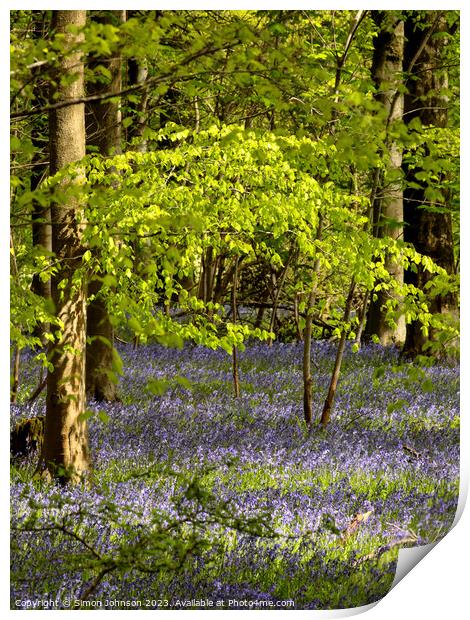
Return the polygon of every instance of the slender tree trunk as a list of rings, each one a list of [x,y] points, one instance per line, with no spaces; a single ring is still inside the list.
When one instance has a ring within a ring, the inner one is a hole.
[[[33,165],[30,177],[30,188],[32,192],[36,191],[47,174],[48,163],[47,145],[45,147],[43,135],[47,133],[47,115],[41,115],[32,126],[31,137],[32,144],[35,150],[32,160]],[[52,234],[50,221],[51,215],[49,205],[42,205],[35,199],[33,193],[32,206],[32,243],[37,249],[46,253],[52,253]],[[50,279],[44,280],[36,273],[33,277],[31,287],[32,291],[45,299],[51,299],[51,286]],[[42,107],[47,104],[48,93],[45,81],[37,78],[33,91],[36,105]],[[33,37],[38,40],[47,36],[47,34],[42,12],[34,12],[33,19]],[[50,329],[49,323],[37,325],[35,333],[45,345],[45,335]],[[40,71],[40,67],[32,71]]]
[[[211,302],[213,298],[213,292],[217,261],[214,255],[214,251],[212,246],[209,246],[205,252],[204,251],[201,257],[201,268],[198,292],[198,297],[206,303]]]
[[[11,381],[10,402],[14,404],[17,400],[17,395],[19,386],[20,364],[20,349],[17,343],[15,348],[15,352],[13,366],[13,371],[11,377]],[[12,232],[10,230],[10,262],[11,266],[10,271],[18,284],[19,280],[18,268],[16,259],[15,244],[14,244]]]
[[[301,329],[300,328],[299,305],[299,293],[296,293],[294,297],[294,319],[296,327],[296,336],[297,342],[301,342],[303,338]]]
[[[327,396],[323,408],[320,422],[324,427],[329,423],[336,393],[345,347],[347,332],[345,327],[350,315],[355,288],[355,279],[353,278],[351,282],[345,306],[343,318],[343,328],[337,350],[333,371]]]
[[[102,288],[100,278],[104,274],[94,274],[88,284],[88,295],[90,299],[87,309],[86,389],[88,395],[98,400],[114,401],[118,398],[116,384],[113,380],[113,348],[114,332],[104,298],[101,292]],[[96,147],[103,157],[121,153],[121,113],[119,103],[111,100],[100,102],[90,102],[86,108],[86,121],[87,143]],[[111,78],[110,84],[90,84],[88,88],[89,94],[99,94],[103,92],[120,92],[122,85],[122,64],[120,56],[114,55],[111,59],[101,58],[92,63],[91,68],[96,64],[102,65],[109,71]],[[125,11],[109,11],[103,19],[104,23],[122,23],[125,19]]]
[[[13,365],[12,382],[11,387],[10,401],[13,405],[17,402],[17,398],[19,385],[20,365],[20,349],[18,345],[15,348],[15,352]]]
[[[144,132],[147,124],[146,122],[147,110],[149,99],[149,92],[148,88],[143,88],[141,96],[137,104],[131,104],[134,117],[134,121],[128,130],[127,140],[133,142],[132,148],[144,154],[147,150],[147,141],[144,137]],[[148,79],[148,65],[146,59],[130,59],[128,62],[128,80],[129,84],[134,85],[142,84]]]
[[[221,300],[225,292],[223,284],[223,277],[225,266],[226,256],[222,255],[218,256],[217,265],[217,273],[215,278],[215,282],[213,294],[213,299],[214,303],[220,303]]]
[[[277,319],[277,312],[280,298],[286,277],[289,266],[293,257],[293,252],[294,254],[292,243],[288,255],[284,268],[282,270],[280,278],[273,282],[274,286],[275,293],[274,298],[270,325],[269,330],[270,332],[274,332],[275,327]],[[271,346],[273,341],[271,337],[268,340],[268,345]]]
[[[126,142],[130,144],[130,150],[134,150],[141,153],[147,153],[147,139],[144,137],[147,124],[147,120],[149,97],[149,91],[148,87],[142,87],[141,95],[137,103],[129,102],[130,113],[133,117],[133,121],[127,130]],[[130,85],[135,85],[144,84],[148,77],[148,61],[144,58],[137,59],[129,59],[127,65],[127,80]],[[133,245],[134,253],[134,271],[139,271],[145,268],[147,258],[144,245],[146,241],[142,241],[136,240]],[[140,336],[136,334],[133,338],[133,348],[137,349],[140,342]],[[134,17],[135,11],[129,10],[126,15],[130,18]]]
[[[366,324],[367,312],[369,301],[370,294],[369,290],[365,291],[360,311],[359,318],[358,316],[359,321],[358,328],[356,336],[355,343],[360,346],[364,329]]]
[[[87,425],[81,416],[85,409],[85,351],[86,329],[86,292],[84,282],[74,279],[75,270],[80,266],[83,249],[81,242],[81,209],[79,187],[83,178],[79,169],[73,178],[63,179],[64,190],[61,204],[54,202],[51,209],[53,250],[61,266],[60,272],[53,276],[51,286],[57,316],[63,324],[58,340],[50,345],[48,354],[54,370],[48,371],[45,428],[40,467],[45,468],[44,476],[57,478],[62,482],[78,482],[90,469]],[[86,11],[53,11],[52,24],[54,32],[64,37],[65,50],[60,60],[59,74],[54,92],[58,97],[55,101],[84,97],[84,68],[80,51],[68,52],[69,47],[74,47],[83,40],[83,35],[70,32],[69,27],[82,28],[86,21]],[[83,104],[77,104],[50,111],[50,170],[53,175],[66,166],[83,158],[85,154],[85,121]],[[61,81],[60,77],[75,78]],[[66,286],[59,286],[65,280]]]
[[[237,298],[238,276],[238,255],[235,260],[235,265],[233,278],[232,297],[232,321],[235,325],[237,318]],[[234,394],[237,399],[240,395],[240,388],[239,377],[238,364],[237,347],[233,345],[232,354],[232,364],[233,376]]]
[[[267,302],[269,295],[269,291],[267,287],[261,295],[260,302],[261,302],[258,310],[254,325],[255,328],[261,328],[267,304]]]
[[[372,69],[372,76],[377,87],[376,100],[383,104],[387,119],[387,127],[402,119],[403,111],[403,95],[399,89],[402,84],[404,44],[404,22],[394,17],[393,12],[381,11],[373,11],[373,17],[381,29],[374,41],[374,51]],[[374,236],[395,239],[403,238],[403,193],[400,175],[402,160],[402,149],[395,141],[387,139],[389,158],[388,168],[381,177],[381,182],[376,193],[374,203],[373,230]],[[366,330],[369,336],[376,334],[383,345],[400,344],[404,342],[406,334],[405,317],[400,313],[395,319],[396,326],[387,323],[387,310],[385,304],[392,299],[400,306],[399,298],[392,288],[379,290],[373,294],[369,307]],[[384,259],[384,265],[393,280],[401,286],[404,281],[404,268],[388,255]]]
[[[405,67],[412,65],[412,79],[409,80],[408,93],[405,98],[405,118],[408,123],[418,117],[423,125],[441,128],[447,127],[447,102],[445,91],[449,85],[446,69],[441,66],[446,39],[445,34],[447,27],[444,13],[436,11],[428,11],[427,28],[423,28],[411,17],[406,21],[405,28],[406,39],[405,58]],[[419,189],[414,187],[405,189],[405,241],[411,242],[419,253],[430,257],[450,274],[455,274],[455,265],[451,213],[440,208],[433,209],[425,194],[426,186]],[[405,355],[413,356],[425,353],[428,341],[433,339],[433,332],[426,337],[418,320],[408,325],[407,336],[403,351]],[[430,312],[457,315],[457,299],[454,293],[436,296],[430,302]],[[427,283],[434,277],[419,264],[416,272],[406,271],[406,282],[424,291]],[[406,167],[404,171],[410,181],[414,180],[414,176],[419,170],[410,171]]]
[[[304,344],[303,349],[303,396],[304,418],[308,429],[312,426],[313,411],[312,390],[311,355],[311,344],[312,332],[313,314],[318,288],[318,275],[320,268],[320,261],[319,256],[315,260],[312,272],[312,286],[307,303],[306,314],[306,319],[303,340]],[[317,231],[317,240],[321,239],[322,233],[323,221],[320,213]]]

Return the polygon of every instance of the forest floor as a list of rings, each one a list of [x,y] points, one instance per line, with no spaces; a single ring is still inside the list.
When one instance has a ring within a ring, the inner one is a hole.
[[[119,385],[121,402],[109,404],[90,403],[90,441],[94,464],[93,484],[68,490],[31,480],[33,460],[12,465],[12,601],[47,599],[62,607],[114,608],[121,600],[134,607],[179,609],[185,607],[266,608],[268,600],[276,608],[316,609],[354,607],[378,600],[388,592],[394,577],[399,546],[427,544],[444,536],[452,524],[459,494],[459,367],[437,364],[424,370],[400,361],[396,352],[373,345],[346,354],[331,425],[306,432],[302,410],[302,345],[277,343],[271,346],[256,344],[239,353],[241,396],[234,399],[229,355],[191,346],[178,351],[155,345],[119,348],[125,370]],[[318,418],[325,397],[335,353],[335,345],[319,341],[313,345],[314,407]],[[12,421],[44,413],[43,396],[32,404],[22,403],[12,406]],[[37,385],[38,369],[27,356],[22,367],[22,398]]]

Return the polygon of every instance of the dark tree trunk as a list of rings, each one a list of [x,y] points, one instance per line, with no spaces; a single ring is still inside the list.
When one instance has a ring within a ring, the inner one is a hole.
[[[99,400],[113,401],[117,399],[117,390],[113,372],[113,344],[114,334],[105,300],[101,292],[102,287],[99,278],[104,274],[94,274],[89,281],[88,290],[89,302],[87,310],[86,388],[87,395]],[[109,100],[102,102],[90,102],[86,108],[86,121],[87,143],[96,147],[101,155],[108,156],[121,153],[121,115],[119,103]],[[110,83],[90,84],[88,88],[89,94],[99,94],[103,92],[120,92],[122,84],[121,74],[122,68],[121,58],[115,54],[111,59],[103,58],[97,59],[91,64],[91,68],[99,64],[104,65],[111,75]],[[99,20],[105,23],[122,23],[125,19],[125,11],[107,11]]]
[[[14,404],[17,402],[17,397],[19,385],[20,367],[20,348],[17,343],[14,350],[14,358],[11,379],[10,402]],[[10,232],[10,263],[11,265],[10,272],[18,283],[19,281],[18,267],[17,265],[15,247],[12,232]]]
[[[403,95],[399,89],[402,84],[404,41],[404,22],[394,17],[393,12],[381,11],[373,11],[374,20],[381,29],[374,41],[374,51],[371,73],[377,89],[375,97],[383,106],[386,114],[387,130],[395,121],[401,121],[403,113]],[[403,238],[403,193],[401,181],[397,176],[402,164],[402,150],[396,143],[386,137],[386,144],[389,155],[388,169],[381,176],[373,198],[373,235],[380,238],[387,237],[394,239]],[[369,307],[365,332],[369,338],[375,333],[383,345],[403,343],[406,335],[405,317],[399,314],[395,319],[396,327],[387,322],[387,312],[385,304],[392,299],[399,303],[396,293],[391,289],[383,289],[373,294]],[[385,255],[384,260],[386,270],[398,284],[403,284],[404,278],[403,267],[390,257]]]
[[[75,178],[62,181],[69,191],[63,193],[63,203],[53,203],[51,209],[53,250],[61,266],[61,271],[52,278],[51,288],[57,316],[63,324],[58,340],[50,344],[48,356],[54,370],[48,371],[45,430],[40,465],[46,477],[53,477],[65,482],[78,482],[90,470],[87,424],[81,417],[85,409],[85,351],[86,329],[86,291],[83,282],[73,280],[74,273],[81,264],[83,251],[81,243],[81,212],[80,195],[77,190],[82,178],[79,170]],[[50,148],[50,170],[53,175],[66,166],[83,158],[85,154],[85,121],[83,104],[76,104],[50,111],[49,122]],[[84,68],[80,51],[66,51],[83,40],[83,35],[69,32],[69,27],[82,28],[86,21],[86,11],[53,11],[52,25],[54,32],[63,35],[65,48],[59,70],[63,75],[76,77],[72,82],[68,80],[65,84],[58,80],[53,94],[58,94],[57,101],[84,97]],[[64,279],[68,284],[64,287],[58,287]]]
[[[407,124],[415,118],[419,118],[422,126],[447,127],[447,101],[445,91],[448,85],[446,70],[442,66],[443,51],[446,44],[445,34],[447,26],[443,12],[429,11],[428,16],[428,26],[424,29],[416,24],[412,17],[407,20],[405,26],[405,67],[411,66],[411,78],[408,83],[408,93],[405,98],[405,117]],[[425,195],[426,186],[421,189],[406,187],[404,198],[405,230],[405,241],[411,243],[419,253],[429,257],[450,274],[455,274],[455,265],[451,213],[434,210]],[[433,336],[432,332],[426,337],[418,320],[408,326],[403,353],[410,356],[415,356],[426,352],[426,345]],[[455,293],[434,297],[430,302],[430,310],[432,314],[441,313],[455,314],[457,309],[457,301]],[[423,290],[433,276],[419,264],[416,272],[406,271],[405,281]],[[414,181],[417,170],[404,169],[408,181]]]
[[[207,303],[213,301],[214,288],[217,265],[217,257],[214,256],[214,250],[212,246],[209,246],[205,252],[203,251],[201,258],[201,267],[199,283],[198,298]]]
[[[31,137],[32,144],[35,150],[32,160],[33,165],[30,178],[30,188],[32,192],[36,191],[46,175],[48,166],[47,162],[48,158],[47,147],[44,136],[47,135],[47,115],[41,115],[32,126]],[[35,199],[33,193],[32,208],[32,242],[35,247],[48,253],[52,252],[52,235],[50,220],[50,205],[42,205]],[[37,273],[33,276],[31,288],[34,293],[46,299],[51,299],[51,284],[49,279],[43,280]],[[38,79],[35,84],[34,91],[35,105],[40,108],[47,104],[48,94],[45,81]],[[39,39],[47,36],[43,12],[33,12],[33,38]],[[40,324],[35,331],[36,335],[45,343],[44,335],[49,331],[49,324]],[[32,71],[39,71],[39,67]]]
[[[147,150],[147,141],[144,137],[144,132],[147,125],[146,118],[149,99],[149,92],[148,88],[143,88],[141,96],[137,103],[132,102],[129,104],[131,112],[134,118],[133,122],[129,127],[127,131],[127,141],[132,143],[132,148],[144,154]],[[128,62],[128,83],[131,85],[143,84],[148,78],[148,67],[146,59],[130,59]]]

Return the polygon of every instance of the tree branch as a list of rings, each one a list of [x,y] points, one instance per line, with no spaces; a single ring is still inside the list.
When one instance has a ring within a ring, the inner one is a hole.
[[[188,56],[165,73],[161,75],[150,77],[145,81],[122,90],[118,92],[110,91],[94,95],[87,96],[64,100],[35,109],[31,110],[24,110],[13,113],[9,116],[13,120],[20,119],[75,105],[99,101],[105,101],[109,99],[124,96],[148,88],[149,85],[159,84],[172,79],[174,83],[185,78],[182,76],[175,79],[175,72],[181,67],[183,67],[202,57],[228,48],[232,46],[237,42],[232,43],[217,47],[212,47],[208,46]]]

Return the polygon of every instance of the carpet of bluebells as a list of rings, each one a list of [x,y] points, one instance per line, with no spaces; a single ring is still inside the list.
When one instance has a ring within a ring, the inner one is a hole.
[[[189,345],[180,351],[155,345],[120,348],[124,371],[119,383],[121,402],[109,404],[91,402],[89,424],[94,470],[92,484],[67,489],[31,479],[35,458],[12,462],[12,606],[16,600],[49,599],[64,607],[68,600],[109,609],[115,600],[140,601],[143,608],[200,607],[202,600],[222,600],[225,607],[237,608],[233,602],[254,608],[259,600],[300,609],[346,608],[368,604],[386,595],[393,580],[400,543],[422,545],[443,537],[452,524],[458,500],[459,452],[459,368],[441,363],[420,370],[400,360],[396,351],[373,345],[346,354],[331,425],[306,432],[302,409],[302,345],[277,343],[272,346],[254,344],[239,353],[241,397],[233,398],[231,356]],[[37,386],[39,369],[28,355],[22,360],[22,396],[12,408],[12,426],[17,419],[44,414],[44,395],[28,405],[26,396]],[[314,404],[317,417],[324,399],[335,354],[335,345],[319,341],[313,346]]]

